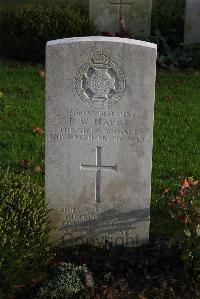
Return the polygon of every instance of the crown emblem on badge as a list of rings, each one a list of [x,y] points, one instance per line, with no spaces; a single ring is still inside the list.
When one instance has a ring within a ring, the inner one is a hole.
[[[109,57],[104,53],[102,51],[98,51],[100,52],[97,52],[91,60],[93,62],[97,65],[99,65],[101,67],[103,65],[108,65],[110,61]]]
[[[109,58],[109,56],[101,50],[94,55],[90,61],[81,66],[76,75],[75,80],[75,89],[80,99],[92,108],[108,108],[112,107],[112,105],[120,100],[124,92],[125,88],[125,77],[123,72],[119,66]]]

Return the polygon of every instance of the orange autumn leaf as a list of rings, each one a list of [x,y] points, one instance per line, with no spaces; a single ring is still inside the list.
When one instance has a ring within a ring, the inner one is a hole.
[[[182,189],[187,188],[189,188],[189,183],[187,179],[184,179],[181,186]]]
[[[22,168],[26,169],[30,166],[30,162],[31,161],[27,160],[24,159],[20,161],[20,166],[21,164]]]
[[[45,78],[45,71],[41,70],[39,71],[39,75],[41,78]]]
[[[41,128],[37,127],[35,128],[33,128],[33,133],[37,134],[38,135],[45,133],[43,132],[45,131]]]
[[[35,168],[35,172],[38,173],[42,173],[43,172],[43,168],[41,166],[37,165]]]

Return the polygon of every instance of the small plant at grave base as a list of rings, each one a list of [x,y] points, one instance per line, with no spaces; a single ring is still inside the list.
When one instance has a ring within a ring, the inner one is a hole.
[[[125,24],[125,20],[124,16],[121,16],[119,20],[119,32],[115,32],[115,34],[114,34],[110,32],[101,32],[101,35],[106,36],[114,37],[129,38],[133,38],[133,34],[128,31]]]
[[[51,241],[49,241],[52,230],[47,219],[46,205],[44,201],[44,190],[40,186],[32,184],[29,176],[24,173],[16,174],[6,171],[0,170],[0,241],[0,247],[0,298],[8,298],[27,286],[36,284],[38,280],[47,265],[48,260],[53,256],[53,247]]]
[[[46,298],[63,299],[70,298],[74,295],[79,293],[87,287],[92,288],[94,284],[92,276],[85,265],[81,266],[76,266],[70,263],[61,262],[57,264],[50,266],[48,273],[48,277],[41,287],[38,294],[39,298]]]
[[[195,277],[195,278],[200,279],[200,181],[192,179],[194,177],[190,177],[183,181],[176,197],[174,198],[170,198],[167,202],[167,208],[169,213],[174,221],[180,222],[180,228],[178,233],[172,238],[171,243],[178,245],[181,251],[181,257],[184,263],[185,269],[189,271],[191,270]]]

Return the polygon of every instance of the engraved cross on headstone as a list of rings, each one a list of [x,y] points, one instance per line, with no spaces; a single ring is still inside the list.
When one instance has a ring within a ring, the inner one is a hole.
[[[119,28],[119,32],[121,31],[121,27],[120,23],[122,16],[123,16],[122,11],[123,6],[130,6],[133,4],[129,2],[123,2],[123,0],[119,0],[118,4],[117,2],[110,2],[109,4],[112,6],[117,6],[118,8],[118,12]]]
[[[96,150],[96,164],[94,165],[86,165],[81,163],[80,168],[82,169],[95,170],[96,172],[95,190],[95,201],[99,203],[100,203],[100,194],[101,176],[101,170],[108,170],[117,171],[117,164],[113,166],[109,166],[101,165],[101,151],[102,147],[98,147],[97,145]]]

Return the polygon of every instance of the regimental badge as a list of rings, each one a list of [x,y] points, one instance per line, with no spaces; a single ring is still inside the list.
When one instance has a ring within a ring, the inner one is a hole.
[[[100,50],[94,55],[90,61],[81,66],[76,75],[75,80],[75,89],[80,99],[92,108],[99,108],[108,109],[112,107],[112,105],[120,100],[124,92],[126,84],[124,74],[122,70],[116,63],[111,60],[107,54]]]

